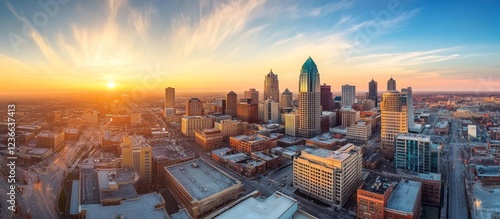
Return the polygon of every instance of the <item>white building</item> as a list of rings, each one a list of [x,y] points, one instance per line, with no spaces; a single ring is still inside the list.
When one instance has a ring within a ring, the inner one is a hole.
[[[184,116],[181,120],[181,132],[185,135],[190,137],[194,136],[194,130],[198,129],[200,130],[214,127],[214,124],[213,117],[201,116]]]
[[[349,127],[347,127],[347,139],[350,139],[364,141],[368,141],[372,134],[372,131],[371,124],[368,123],[363,121],[357,121],[359,122],[355,123]]]
[[[280,104],[273,99],[271,98],[269,99],[268,99],[263,102],[259,103],[259,120],[265,123],[268,123],[272,124],[281,123],[281,119]]]
[[[342,86],[342,92],[341,103],[342,107],[351,107],[355,100],[356,91],[355,90],[355,86],[349,85],[347,84]]]

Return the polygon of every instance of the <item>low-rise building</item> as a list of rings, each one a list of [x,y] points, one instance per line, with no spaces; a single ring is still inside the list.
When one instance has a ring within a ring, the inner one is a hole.
[[[357,190],[357,218],[364,219],[381,219],[385,218],[385,208],[387,204],[392,193],[393,188],[393,184],[390,180],[380,176],[374,177],[373,175],[372,178],[361,185]]]
[[[197,156],[191,152],[187,150],[180,146],[167,144],[159,145],[152,147],[152,151],[153,175],[153,180],[160,180],[158,179],[163,173],[163,167],[169,166],[188,161],[193,159]]]
[[[306,139],[306,145],[308,145],[313,146],[317,148],[321,148],[329,150],[335,150],[346,143],[348,141],[345,139],[339,139],[335,138],[328,133],[327,133],[314,137],[310,139]]]
[[[231,147],[238,151],[250,154],[250,153],[254,152],[267,150],[270,149],[271,145],[271,139],[268,137],[261,135],[250,135],[252,136],[244,135],[240,135],[238,136],[230,137],[230,139],[229,143]]]
[[[195,136],[195,140],[196,144],[205,150],[209,150],[210,151],[214,149],[217,149],[222,147],[223,137],[220,130],[219,130],[215,128],[210,128],[212,129],[194,130]]]
[[[385,209],[385,218],[394,218],[415,219],[420,217],[421,208],[422,188],[421,182],[414,181],[406,179],[402,179],[397,185],[393,191]]]
[[[352,124],[349,128],[348,126],[346,130],[347,136],[346,136],[348,140],[354,140],[363,142],[367,142],[370,138],[372,134],[372,130],[371,125],[366,122],[362,121],[357,121],[359,122]]]
[[[214,122],[213,117],[205,116],[184,116],[181,121],[181,132],[186,136],[191,137],[195,136],[194,130],[200,130],[209,128],[213,128],[214,124]]]
[[[65,134],[64,136],[64,131],[58,132],[45,131],[41,131],[36,137],[37,141],[37,147],[41,147],[48,148],[55,150],[56,150],[60,147],[63,146],[64,140]]]
[[[224,205],[232,201],[242,194],[243,188],[241,182],[231,177],[225,173],[212,166],[201,159],[192,160],[164,168],[164,174],[165,184],[167,188],[180,205],[186,209],[194,219],[198,219]]]

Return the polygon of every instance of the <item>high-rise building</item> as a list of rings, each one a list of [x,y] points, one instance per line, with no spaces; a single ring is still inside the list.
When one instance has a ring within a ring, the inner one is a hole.
[[[269,73],[265,76],[264,87],[264,100],[266,100],[270,98],[274,99],[277,102],[279,102],[279,86],[278,75],[274,74],[271,69]]]
[[[315,63],[310,56],[305,62],[302,67],[300,74],[299,81],[299,106],[298,110],[299,118],[299,124],[298,133],[300,137],[311,138],[321,133],[320,120],[321,116],[320,93],[320,80],[319,73],[317,67]]]
[[[387,85],[387,91],[390,91],[397,90],[396,87],[396,82],[392,77],[391,75],[391,78],[388,80]]]
[[[382,101],[380,105],[381,111],[381,146],[384,153],[385,157],[392,160],[394,156],[395,140],[397,135],[408,132],[408,126],[406,98],[406,94],[393,90],[383,93]]]
[[[237,104],[237,109],[236,118],[239,120],[245,121],[249,123],[257,123],[259,120],[258,104],[250,104],[251,100],[249,99],[241,99],[240,103]]]
[[[165,103],[164,108],[175,108],[175,88],[169,87],[167,88],[165,88]]]
[[[432,168],[432,164],[439,166],[439,156],[433,156],[433,152],[432,147],[431,140],[429,135],[405,134],[401,134],[397,136],[394,156],[394,160],[395,168],[399,169],[412,171],[420,173],[427,173],[435,171],[440,168]]]
[[[369,82],[369,86],[368,99],[373,100],[375,103],[375,107],[378,107],[378,83],[372,78],[373,79]]]
[[[415,125],[414,120],[413,102],[412,89],[413,88],[409,87],[407,88],[403,88],[401,91],[401,93],[406,93],[407,98],[408,116],[408,124],[409,128],[411,128]]]
[[[356,96],[355,86],[349,85],[347,84],[342,86],[342,94],[341,101],[342,107],[351,107],[352,105],[355,101],[355,94]]]
[[[203,103],[197,98],[192,98],[188,100],[186,104],[186,115],[189,116],[199,116],[203,115]]]
[[[140,178],[140,183],[151,184],[152,180],[152,151],[151,147],[143,136],[139,136],[135,135],[131,136],[125,135],[121,144],[122,158],[122,166],[125,168],[134,168],[138,174]]]
[[[248,90],[250,91],[245,91],[244,94],[244,98],[246,99],[250,99],[250,104],[258,104],[259,102],[259,92],[255,90],[257,89],[252,88],[250,89]]]
[[[237,94],[233,91],[232,91],[228,93],[226,97],[226,107],[225,114],[230,115],[234,117],[236,117],[237,109],[237,103],[238,105],[237,98]]]
[[[293,108],[293,96],[292,92],[289,91],[287,87],[284,92],[283,92],[281,96],[281,100],[280,105],[281,103],[281,108],[284,109]]]
[[[333,151],[321,148],[315,149],[310,148],[303,150],[300,156],[293,160],[293,185],[306,194],[328,203],[338,206],[344,205],[362,182],[362,154],[360,148],[352,144],[348,144],[335,151]]]
[[[272,123],[276,124],[281,122],[281,115],[280,110],[279,103],[274,100],[274,99],[270,98],[259,104],[259,120],[265,123]]]
[[[324,84],[320,86],[321,104],[323,112],[324,111],[333,111],[333,94],[331,91],[331,86],[324,83]]]

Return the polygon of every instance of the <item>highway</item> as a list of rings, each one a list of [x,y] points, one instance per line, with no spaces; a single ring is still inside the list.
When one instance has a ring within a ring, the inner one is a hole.
[[[465,165],[463,161],[461,151],[464,145],[461,143],[460,130],[460,125],[458,120],[453,120],[451,124],[451,128],[450,132],[451,136],[451,141],[448,147],[449,153],[449,163],[448,167],[449,171],[448,178],[449,191],[448,208],[448,218],[459,219],[468,219],[468,209],[467,198],[465,190],[464,175],[464,171],[466,171]]]

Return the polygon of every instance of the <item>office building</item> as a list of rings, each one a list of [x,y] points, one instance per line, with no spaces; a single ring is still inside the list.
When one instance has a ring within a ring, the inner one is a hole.
[[[270,98],[259,104],[259,120],[265,123],[281,123],[281,114],[280,107],[279,103],[274,100],[274,99]]]
[[[47,148],[55,150],[63,145],[65,138],[65,131],[53,132],[46,130],[43,131],[39,132],[36,137],[36,143],[37,147],[40,147]]]
[[[360,186],[357,190],[357,218],[364,219],[385,219],[385,208],[388,202],[393,190],[394,186],[390,179],[380,176],[373,176]]]
[[[258,104],[250,104],[251,100],[249,99],[242,99],[237,105],[236,119],[241,120],[250,123],[257,123],[259,120]]]
[[[280,95],[279,90],[279,86],[278,75],[274,74],[271,69],[269,73],[265,76],[264,87],[264,101],[269,99],[271,98],[278,102],[280,101],[279,96]]]
[[[345,109],[344,107],[340,110],[341,118],[341,123],[342,127],[349,127],[360,119],[360,111],[357,111],[353,109],[349,108],[346,107]]]
[[[391,75],[391,78],[388,80],[387,85],[387,91],[393,91],[397,90],[396,86],[396,82],[392,77]]]
[[[342,90],[341,105],[343,107],[353,107],[351,106],[355,103],[356,93],[355,86],[349,85],[347,84],[342,86]]]
[[[362,154],[360,148],[352,144],[348,144],[335,151],[327,150],[322,148],[316,149],[309,148],[302,151],[301,155],[297,158],[293,160],[293,183],[302,193],[307,194],[320,200],[340,207],[344,205],[362,182]]]
[[[197,98],[192,98],[188,100],[186,104],[186,116],[202,116],[203,114],[203,102],[201,101]]]
[[[385,157],[391,160],[394,158],[395,139],[398,134],[408,132],[408,125],[406,99],[406,94],[398,92],[399,91],[388,91],[383,94],[382,100],[380,105],[381,111],[381,146]]]
[[[432,164],[438,165],[439,161],[439,157],[432,154],[431,140],[429,135],[423,135],[411,134],[405,133],[407,134],[399,134],[396,138],[396,142],[394,156],[394,160],[395,168],[398,169],[417,172],[420,173],[427,173],[432,172]],[[433,168],[436,170],[439,168]]]
[[[403,88],[401,91],[401,93],[405,93],[407,98],[407,113],[408,123],[409,129],[415,127],[414,118],[413,101],[412,88],[410,87],[407,88]]]
[[[386,218],[396,218],[415,219],[420,218],[421,208],[422,190],[422,186],[420,182],[404,179],[397,184],[397,185],[394,189],[390,198],[388,202],[384,213]]]
[[[197,219],[202,217],[237,198],[243,191],[243,187],[240,181],[233,178],[201,159],[192,160],[164,168],[164,173],[165,185],[176,201],[181,205],[185,206],[192,218]]]
[[[359,121],[346,128],[347,138],[349,140],[354,140],[362,142],[367,142],[370,138],[372,134],[372,129],[371,124],[368,123],[363,121]]]
[[[250,91],[244,91],[244,99],[250,99],[249,104],[258,104],[259,102],[259,92],[254,88],[252,88],[248,90]]]
[[[271,148],[272,147],[270,138],[263,135],[240,135],[238,136],[230,137],[229,142],[230,146],[234,149],[238,151],[250,154],[250,153],[254,152],[267,150]]]
[[[219,130],[215,128],[210,128],[212,129],[194,130],[195,136],[195,140],[196,144],[202,148],[207,151],[220,148],[222,147],[223,137],[220,130]]]
[[[441,199],[442,187],[441,174],[435,173],[418,173],[414,174],[404,174],[402,178],[410,179],[414,181],[422,182],[422,203],[425,204],[434,206],[441,207]]]
[[[321,115],[320,94],[320,79],[318,70],[316,65],[310,56],[302,66],[300,74],[299,83],[299,106],[298,110],[299,118],[299,124],[298,133],[300,137],[309,138],[313,137],[321,133],[320,120]]]
[[[331,87],[332,86],[324,84],[320,86],[321,105],[323,111],[333,111],[333,94],[331,91]]]
[[[210,128],[213,128],[214,124],[214,118],[210,116],[184,116],[181,120],[181,132],[186,136],[190,137],[194,136],[194,130]]]
[[[284,92],[281,95],[281,102],[280,102],[282,110],[283,109],[288,109],[293,108],[293,93],[288,90],[288,88],[286,88]]]
[[[127,168],[133,168],[138,174],[140,178],[140,182],[149,185],[152,181],[152,150],[151,146],[147,143],[145,138],[143,136],[131,135],[125,135],[121,144],[122,158],[122,167]]]
[[[153,179],[157,182],[162,179],[158,179],[163,173],[163,169],[165,166],[169,166],[180,163],[188,161],[194,159],[196,155],[192,152],[187,150],[180,146],[176,145],[166,144],[158,145],[152,147],[153,175]]]
[[[378,83],[372,78],[373,79],[369,82],[369,86],[368,99],[374,101],[375,105],[375,107],[378,107]]]
[[[284,119],[285,117],[285,134],[293,136],[297,136],[298,134],[299,119],[299,115],[295,113],[288,113],[290,114],[285,114]]]
[[[175,108],[175,88],[169,87],[167,88],[165,88],[165,93],[164,108]]]
[[[237,95],[234,91],[230,91],[226,96],[226,104],[225,113],[226,115],[230,115],[234,117],[236,117],[237,110],[237,106],[238,102],[237,99]]]
[[[214,128],[220,130],[223,137],[224,141],[226,141],[232,136],[242,135],[244,131],[248,127],[248,123],[243,121],[231,120],[222,120],[214,123]]]

